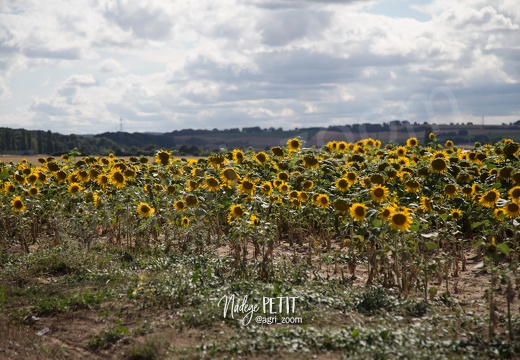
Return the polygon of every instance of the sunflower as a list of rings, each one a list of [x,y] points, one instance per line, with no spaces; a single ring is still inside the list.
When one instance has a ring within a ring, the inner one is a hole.
[[[242,206],[238,204],[239,205],[231,205],[229,210],[230,210],[228,221],[231,219],[231,221],[237,218],[241,217],[245,214],[245,210]]]
[[[90,180],[90,176],[88,172],[85,170],[79,170],[77,173],[77,175],[79,178],[81,182],[88,182]]]
[[[348,149],[348,145],[345,141],[341,141],[337,143],[337,150],[342,153],[346,152]]]
[[[58,170],[54,175],[56,179],[60,182],[65,182],[67,179],[67,174],[62,170]]]
[[[261,165],[265,165],[268,161],[269,157],[268,156],[265,152],[259,152],[253,156],[253,158],[257,163]]]
[[[227,183],[228,185],[232,185],[241,179],[240,178],[239,176],[233,168],[224,168],[220,173],[220,178],[221,178],[223,182]]]
[[[420,209],[425,213],[429,212],[433,210],[433,205],[432,201],[429,197],[423,196],[421,196],[420,201]]]
[[[209,165],[211,166],[215,169],[220,169],[221,165],[224,165],[226,162],[226,158],[222,155],[212,155],[207,158]]]
[[[345,178],[341,178],[337,179],[335,184],[337,189],[342,192],[346,192],[349,188],[350,186],[350,182]]]
[[[197,189],[198,187],[198,183],[196,181],[192,180],[187,180],[185,184],[185,187],[187,191],[193,191]]]
[[[407,152],[407,148],[403,146],[400,146],[395,149],[395,153],[400,157],[402,157],[406,156]]]
[[[454,184],[446,184],[444,188],[444,193],[448,198],[452,198],[455,197],[458,191],[457,186]]]
[[[467,185],[463,187],[461,191],[464,196],[468,197],[472,195],[473,193],[473,188],[470,186]]]
[[[26,208],[26,207],[21,197],[19,196],[17,196],[11,200],[11,202],[12,210],[16,212],[23,212]]]
[[[175,210],[180,211],[178,212],[182,212],[184,211],[186,207],[186,203],[182,200],[179,200],[175,202],[173,206],[174,206]]]
[[[352,171],[350,171],[346,173],[344,177],[349,183],[349,187],[350,186],[354,185],[357,181],[358,178],[356,173]]]
[[[418,146],[419,142],[417,138],[415,137],[411,137],[413,138],[408,138],[406,141],[406,145],[409,147],[414,147]]]
[[[15,190],[15,185],[8,181],[6,183],[5,181],[3,188],[4,186],[4,192],[7,193],[13,193]]]
[[[482,196],[479,201],[479,202],[482,206],[489,207],[489,208],[493,207],[500,197],[500,195],[499,191],[495,189],[490,190],[484,194]]]
[[[374,184],[380,185],[384,184],[385,180],[384,176],[383,176],[380,174],[377,173],[370,176],[370,182]]]
[[[103,174],[99,174],[97,177],[96,181],[100,187],[106,187],[109,183],[109,179],[107,175]]]
[[[187,205],[192,206],[192,207],[197,205],[199,201],[197,197],[194,195],[190,194],[186,196],[185,201]]]
[[[109,175],[109,179],[112,184],[113,185],[117,188],[124,188],[126,183],[126,178],[122,172],[122,171],[117,168],[113,168]]]
[[[349,210],[349,208],[348,204],[345,200],[339,199],[337,199],[333,204],[334,209],[339,212],[342,213],[346,214]]]
[[[260,224],[260,220],[259,219],[256,215],[252,214],[249,220],[252,225],[257,226]]]
[[[148,204],[144,202],[140,202],[137,208],[136,212],[141,216],[146,218],[151,216],[155,213],[155,209]]]
[[[520,207],[517,203],[511,202],[510,202],[503,207],[502,208],[503,210],[506,215],[511,218],[514,218],[520,215]]]
[[[270,150],[273,155],[279,157],[284,157],[284,150],[279,146],[274,146],[276,147],[272,147]]]
[[[238,187],[240,193],[248,194],[249,195],[253,195],[255,187],[255,182],[248,179],[244,179],[240,184]]]
[[[36,171],[32,171],[26,178],[26,179],[29,183],[34,184],[38,179],[38,175]]]
[[[243,151],[239,149],[234,149],[232,153],[232,157],[234,161],[238,164],[240,164],[242,163],[245,156]]]
[[[380,210],[380,217],[384,220],[388,220],[391,214],[395,211],[396,207],[393,205],[390,205],[386,206]]]
[[[218,180],[216,178],[212,177],[209,177],[204,180],[205,185],[208,190],[213,192],[218,190],[220,186],[220,184]]]
[[[515,186],[509,190],[508,194],[512,202],[516,202],[516,203],[520,202],[520,186]]]
[[[53,161],[49,161],[51,162],[47,162],[45,165],[49,171],[54,172],[56,172],[60,170],[60,169],[59,165],[55,162]]]
[[[304,155],[302,159],[303,161],[303,165],[308,168],[318,168],[319,166],[319,161],[315,156],[311,155]]]
[[[363,221],[366,217],[366,206],[362,203],[354,203],[350,208],[350,214],[354,220],[359,221]]]
[[[380,203],[385,200],[388,196],[388,188],[384,186],[378,185],[371,187],[370,193],[373,200]]]
[[[313,188],[314,184],[313,182],[309,180],[305,180],[302,185],[302,188],[307,191],[311,190]]]
[[[283,182],[277,187],[280,192],[283,193],[288,193],[290,190],[290,185],[284,182]]]
[[[40,191],[37,187],[33,186],[29,189],[28,193],[32,196],[33,196],[37,195]]]
[[[83,190],[85,189],[78,183],[71,183],[68,188],[68,192],[73,195],[74,195]]]
[[[289,153],[296,152],[297,152],[300,150],[302,143],[298,138],[292,138],[294,139],[289,139],[287,142],[287,146]]]
[[[493,215],[497,220],[502,221],[504,221],[506,219],[506,215],[504,211],[504,208],[497,208],[493,210]]]
[[[391,228],[398,231],[407,231],[410,227],[412,223],[411,213],[405,210],[401,210],[399,211],[393,211],[390,215],[388,219]]]
[[[189,226],[190,222],[189,218],[188,218],[185,216],[183,216],[181,220],[181,226],[185,227]]]
[[[404,184],[406,193],[407,192],[412,192],[414,193],[419,191],[421,186],[421,185],[417,180],[413,179],[409,180],[407,180]]]
[[[325,209],[329,206],[329,198],[327,194],[318,194],[315,201],[318,206]]]
[[[461,215],[463,214],[461,210],[457,209],[452,209],[450,212],[450,214],[453,219],[457,219],[463,216]]]
[[[445,146],[447,149],[451,149],[454,145],[453,141],[451,140],[446,140],[445,145]]]
[[[443,173],[447,171],[448,167],[447,168],[447,163],[445,159],[441,157],[438,157],[431,160],[430,165],[432,170],[438,173]]]
[[[171,161],[172,159],[171,154],[167,151],[163,150],[159,150],[155,155],[155,160],[158,164],[159,163],[164,166],[168,165]]]
[[[260,185],[260,188],[263,194],[265,195],[269,195],[271,194],[273,190],[273,187],[271,183],[272,182],[266,181]]]

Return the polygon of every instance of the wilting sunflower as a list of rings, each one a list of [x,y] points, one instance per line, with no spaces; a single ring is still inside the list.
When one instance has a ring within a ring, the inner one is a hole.
[[[141,216],[146,218],[151,216],[155,213],[155,209],[148,204],[144,202],[140,202],[137,208],[136,212]]]
[[[429,212],[433,210],[433,205],[432,201],[429,197],[423,196],[421,196],[420,201],[420,209],[425,213]]]
[[[446,172],[448,168],[447,163],[445,159],[441,157],[438,157],[431,160],[430,165],[432,170],[438,173],[442,173]]]
[[[421,185],[418,181],[414,179],[409,179],[411,180],[407,180],[404,184],[406,193],[407,192],[412,192],[414,193],[419,191],[421,187]]]
[[[319,161],[315,156],[311,155],[304,155],[302,159],[303,161],[303,165],[308,168],[318,168],[319,166]]]
[[[269,195],[271,194],[273,190],[273,187],[271,183],[272,182],[266,181],[260,185],[260,188],[263,194],[265,195]]]
[[[444,193],[448,198],[452,198],[456,196],[458,191],[457,186],[454,184],[446,184],[444,188]]]
[[[182,216],[181,222],[181,226],[185,227],[189,226],[190,222],[189,217],[188,219],[185,215],[183,218]]]
[[[349,181],[345,178],[339,178],[338,180],[337,178],[335,185],[336,187],[339,191],[344,192],[348,191],[350,185]]]
[[[164,166],[168,165],[171,161],[172,158],[170,153],[168,151],[164,150],[159,150],[155,155],[155,159],[157,163],[159,163]]]
[[[417,138],[415,137],[411,137],[413,138],[408,138],[406,142],[406,145],[409,147],[414,147],[418,146],[419,142]]]
[[[354,203],[350,208],[350,214],[354,220],[359,221],[363,221],[366,217],[366,206],[362,203]]]
[[[173,206],[174,206],[175,210],[180,211],[178,212],[182,212],[184,211],[186,207],[186,203],[182,200],[179,200],[175,202]]]
[[[253,159],[259,164],[261,165],[265,165],[268,161],[269,157],[268,156],[265,152],[260,152],[253,155]]]
[[[16,212],[23,212],[26,208],[26,207],[21,197],[19,196],[17,196],[11,200],[11,202],[12,210]]]
[[[401,231],[405,231],[409,229],[412,223],[412,220],[411,215],[408,211],[402,210],[398,211],[393,211],[388,219],[391,228],[395,230]]]
[[[245,193],[243,194],[253,195],[255,189],[255,185],[254,181],[248,179],[244,179],[239,185],[238,187],[239,193]]]
[[[109,175],[109,179],[112,185],[119,189],[120,188],[124,188],[126,183],[126,178],[121,170],[117,168],[113,168]]]
[[[232,153],[232,157],[234,161],[238,164],[240,164],[242,163],[245,156],[243,151],[239,149],[234,149]]]
[[[516,203],[520,202],[520,186],[515,186],[509,190],[508,194],[512,202],[516,202]]]
[[[520,215],[520,207],[517,203],[511,202],[510,202],[503,207],[502,208],[503,210],[506,215],[511,218],[514,218]]]
[[[68,188],[68,192],[73,195],[74,195],[83,190],[85,189],[78,183],[71,183]]]
[[[296,152],[298,152],[300,149],[302,144],[300,140],[297,138],[292,138],[294,139],[289,139],[287,142],[287,146],[289,153]]]
[[[373,200],[380,203],[385,200],[388,196],[388,188],[384,186],[379,185],[375,185],[377,186],[373,186],[370,190],[370,193]]]
[[[472,195],[473,193],[473,188],[470,186],[467,185],[463,187],[461,191],[464,196],[468,197]]]
[[[484,194],[482,196],[479,201],[481,205],[489,208],[493,207],[500,197],[500,195],[499,191],[495,189],[490,190]]]
[[[284,150],[279,146],[275,146],[270,149],[270,150],[273,155],[279,157],[284,157]]]
[[[218,190],[220,186],[220,184],[218,180],[216,178],[212,177],[209,177],[205,179],[204,182],[205,185],[208,190],[213,192]]]
[[[236,182],[240,180],[239,176],[233,168],[225,168],[220,172],[220,176],[223,182],[227,183],[228,185],[232,185],[236,183]]]
[[[328,195],[326,194],[319,194],[316,198],[316,204],[320,207],[326,209],[329,205],[330,204]]]

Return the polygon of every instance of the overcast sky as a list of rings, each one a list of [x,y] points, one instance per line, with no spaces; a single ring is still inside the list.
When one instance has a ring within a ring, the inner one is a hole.
[[[294,128],[388,121],[395,119],[434,123],[481,122],[483,115],[486,125],[520,120],[520,7],[517,0],[465,1],[441,0],[425,1],[384,0],[378,1],[304,0],[205,0],[179,1],[155,0],[0,0],[0,126],[82,134],[118,131],[121,116],[124,131],[167,132],[178,129],[220,129],[249,126]]]

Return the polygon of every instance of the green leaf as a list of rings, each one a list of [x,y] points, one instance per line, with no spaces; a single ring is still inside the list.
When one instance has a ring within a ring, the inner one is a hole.
[[[3,180],[9,177],[9,173],[7,169],[6,169],[0,173],[0,180]]]
[[[378,219],[373,219],[372,222],[371,222],[374,227],[380,227],[382,225],[382,221]]]
[[[497,250],[507,256],[509,256],[510,250],[507,244],[506,243],[502,243],[496,246],[496,248]]]
[[[432,250],[436,249],[438,248],[438,244],[435,242],[426,242],[426,244],[425,244],[427,248],[427,249]]]

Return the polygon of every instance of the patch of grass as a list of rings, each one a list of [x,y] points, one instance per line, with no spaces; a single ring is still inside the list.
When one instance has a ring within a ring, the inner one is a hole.
[[[129,354],[127,358],[129,360],[153,360],[159,358],[161,344],[158,340],[154,339],[146,339],[143,344],[134,344],[131,346]]]
[[[116,325],[109,329],[104,331],[98,335],[92,337],[88,339],[87,347],[91,350],[95,351],[101,349],[108,348],[120,339],[125,335],[129,334],[129,330],[119,321],[116,321]]]

